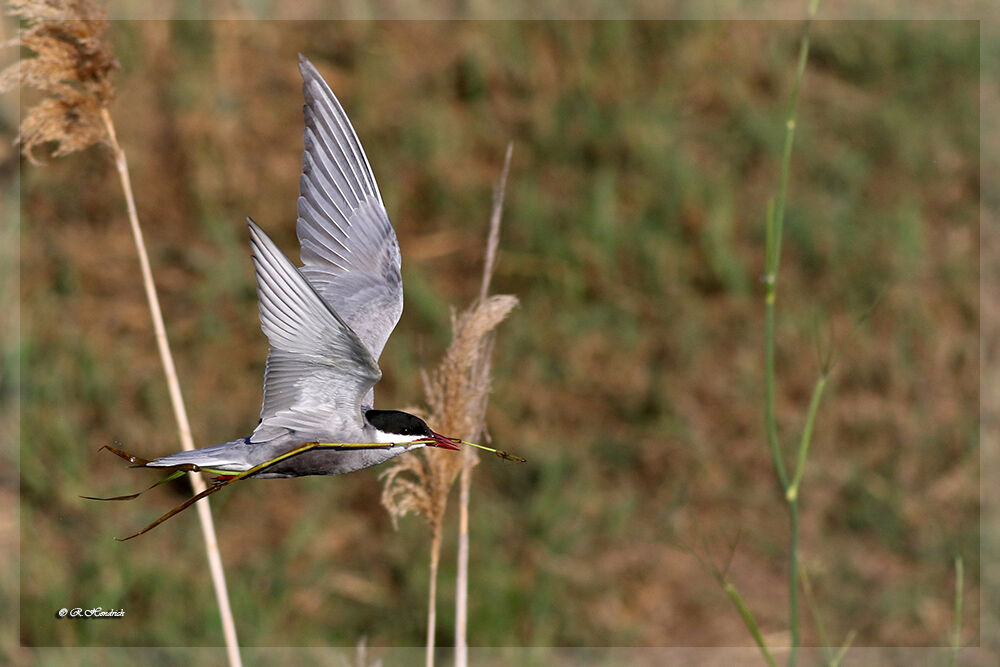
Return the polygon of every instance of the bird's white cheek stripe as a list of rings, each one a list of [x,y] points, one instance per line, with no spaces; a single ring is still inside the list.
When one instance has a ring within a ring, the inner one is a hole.
[[[414,441],[426,439],[426,436],[406,436],[398,434],[387,433],[380,431],[376,431],[375,436],[375,440],[376,442],[388,444],[393,443],[398,443],[400,444],[414,442]]]

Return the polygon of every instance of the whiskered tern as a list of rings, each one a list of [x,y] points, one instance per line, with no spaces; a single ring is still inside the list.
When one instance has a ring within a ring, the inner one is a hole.
[[[229,442],[148,460],[108,447],[137,466],[174,470],[168,481],[188,471],[208,471],[221,476],[213,486],[161,518],[137,536],[224,485],[246,477],[271,478],[342,474],[377,465],[412,449],[428,446],[457,450],[461,444],[481,447],[509,460],[523,461],[506,453],[433,432],[422,419],[398,410],[374,410],[374,386],[382,376],[377,361],[401,314],[403,302],[400,249],[366,155],[340,103],[312,63],[301,55],[299,67],[303,79],[305,132],[297,227],[303,265],[297,268],[257,224],[248,218],[262,329],[271,347],[266,362],[261,419],[252,434]],[[130,500],[140,494],[113,498]]]

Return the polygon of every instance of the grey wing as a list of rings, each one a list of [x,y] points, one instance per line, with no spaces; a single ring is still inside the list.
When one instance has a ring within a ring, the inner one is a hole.
[[[370,166],[353,128],[337,99],[312,63],[300,55],[300,69],[303,79],[305,127],[303,165],[298,203],[297,233],[301,246],[302,272],[326,301],[357,334],[377,361],[402,312],[403,302],[399,246],[381,198]]]
[[[252,252],[257,282],[261,324],[271,346],[266,366],[261,421],[251,438],[251,442],[263,442],[284,434],[288,430],[317,435],[342,428],[359,429],[364,425],[360,402],[382,375],[368,349],[351,328],[319,295],[314,288],[255,223],[249,218]]]

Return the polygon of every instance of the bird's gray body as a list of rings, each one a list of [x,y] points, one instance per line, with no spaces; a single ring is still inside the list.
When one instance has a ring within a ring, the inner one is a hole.
[[[151,461],[148,465],[156,467],[190,463],[215,470],[241,472],[273,459],[303,444],[314,440],[325,442],[375,442],[362,436],[354,438],[339,436],[305,438],[293,431],[263,443],[253,443],[249,437],[201,449],[179,453]],[[308,475],[340,475],[380,464],[414,447],[403,445],[387,449],[363,449],[351,451],[324,449],[314,449],[277,463],[254,475],[258,478],[298,477]]]
[[[273,459],[305,443],[402,443],[396,448],[350,450],[317,449],[291,457],[259,472],[256,477],[284,477],[341,474],[378,464],[417,446],[404,443],[420,438],[397,437],[379,431],[364,415],[373,405],[373,387],[382,376],[376,362],[403,309],[399,247],[367,159],[342,107],[314,66],[300,56],[305,104],[304,150],[297,223],[303,266],[297,269],[262,230],[250,220],[252,256],[257,280],[261,325],[271,347],[266,364],[263,403],[258,426],[250,436],[222,444],[154,459],[148,465],[161,468],[185,463],[225,471],[242,472]]]

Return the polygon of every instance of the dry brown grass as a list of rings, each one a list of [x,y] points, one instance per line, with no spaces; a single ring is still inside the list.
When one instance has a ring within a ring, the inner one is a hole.
[[[11,65],[0,74],[0,90],[9,90],[17,86],[36,88],[47,96],[29,110],[22,120],[18,141],[25,156],[37,165],[33,151],[44,143],[57,143],[52,155],[57,158],[109,140],[100,112],[114,99],[114,88],[109,77],[119,66],[104,35],[107,24],[102,9],[89,0],[16,0],[10,3],[10,14],[23,17],[25,25],[13,42],[34,52],[36,56]]]
[[[501,177],[494,194],[479,297],[468,309],[457,315],[452,311],[452,341],[438,366],[430,372],[422,371],[424,388],[430,410],[429,423],[437,430],[465,440],[477,440],[486,434],[485,414],[491,385],[490,372],[495,329],[517,304],[517,298],[510,295],[488,296],[489,286],[495,266],[503,201],[512,148],[508,145]],[[468,446],[458,455],[426,447],[414,455],[398,459],[382,475],[384,482],[382,500],[395,526],[401,516],[411,513],[424,517],[431,529],[430,582],[427,641],[427,665],[433,664],[437,570],[440,556],[441,532],[450,490],[460,472],[464,473],[461,487],[459,543],[456,606],[456,664],[463,665],[466,660],[465,628],[467,615],[468,557],[468,506],[471,469],[478,463],[478,455]]]
[[[490,352],[492,348],[491,334],[517,304],[516,296],[498,295],[475,303],[462,313],[452,317],[453,340],[439,365],[423,376],[429,411],[428,423],[436,430],[466,440],[477,440],[485,431],[484,419],[490,387]],[[399,518],[411,513],[423,517],[434,532],[440,531],[450,490],[462,467],[463,457],[447,451],[425,448],[413,455],[400,457],[382,475],[384,482],[382,501],[395,524]]]

